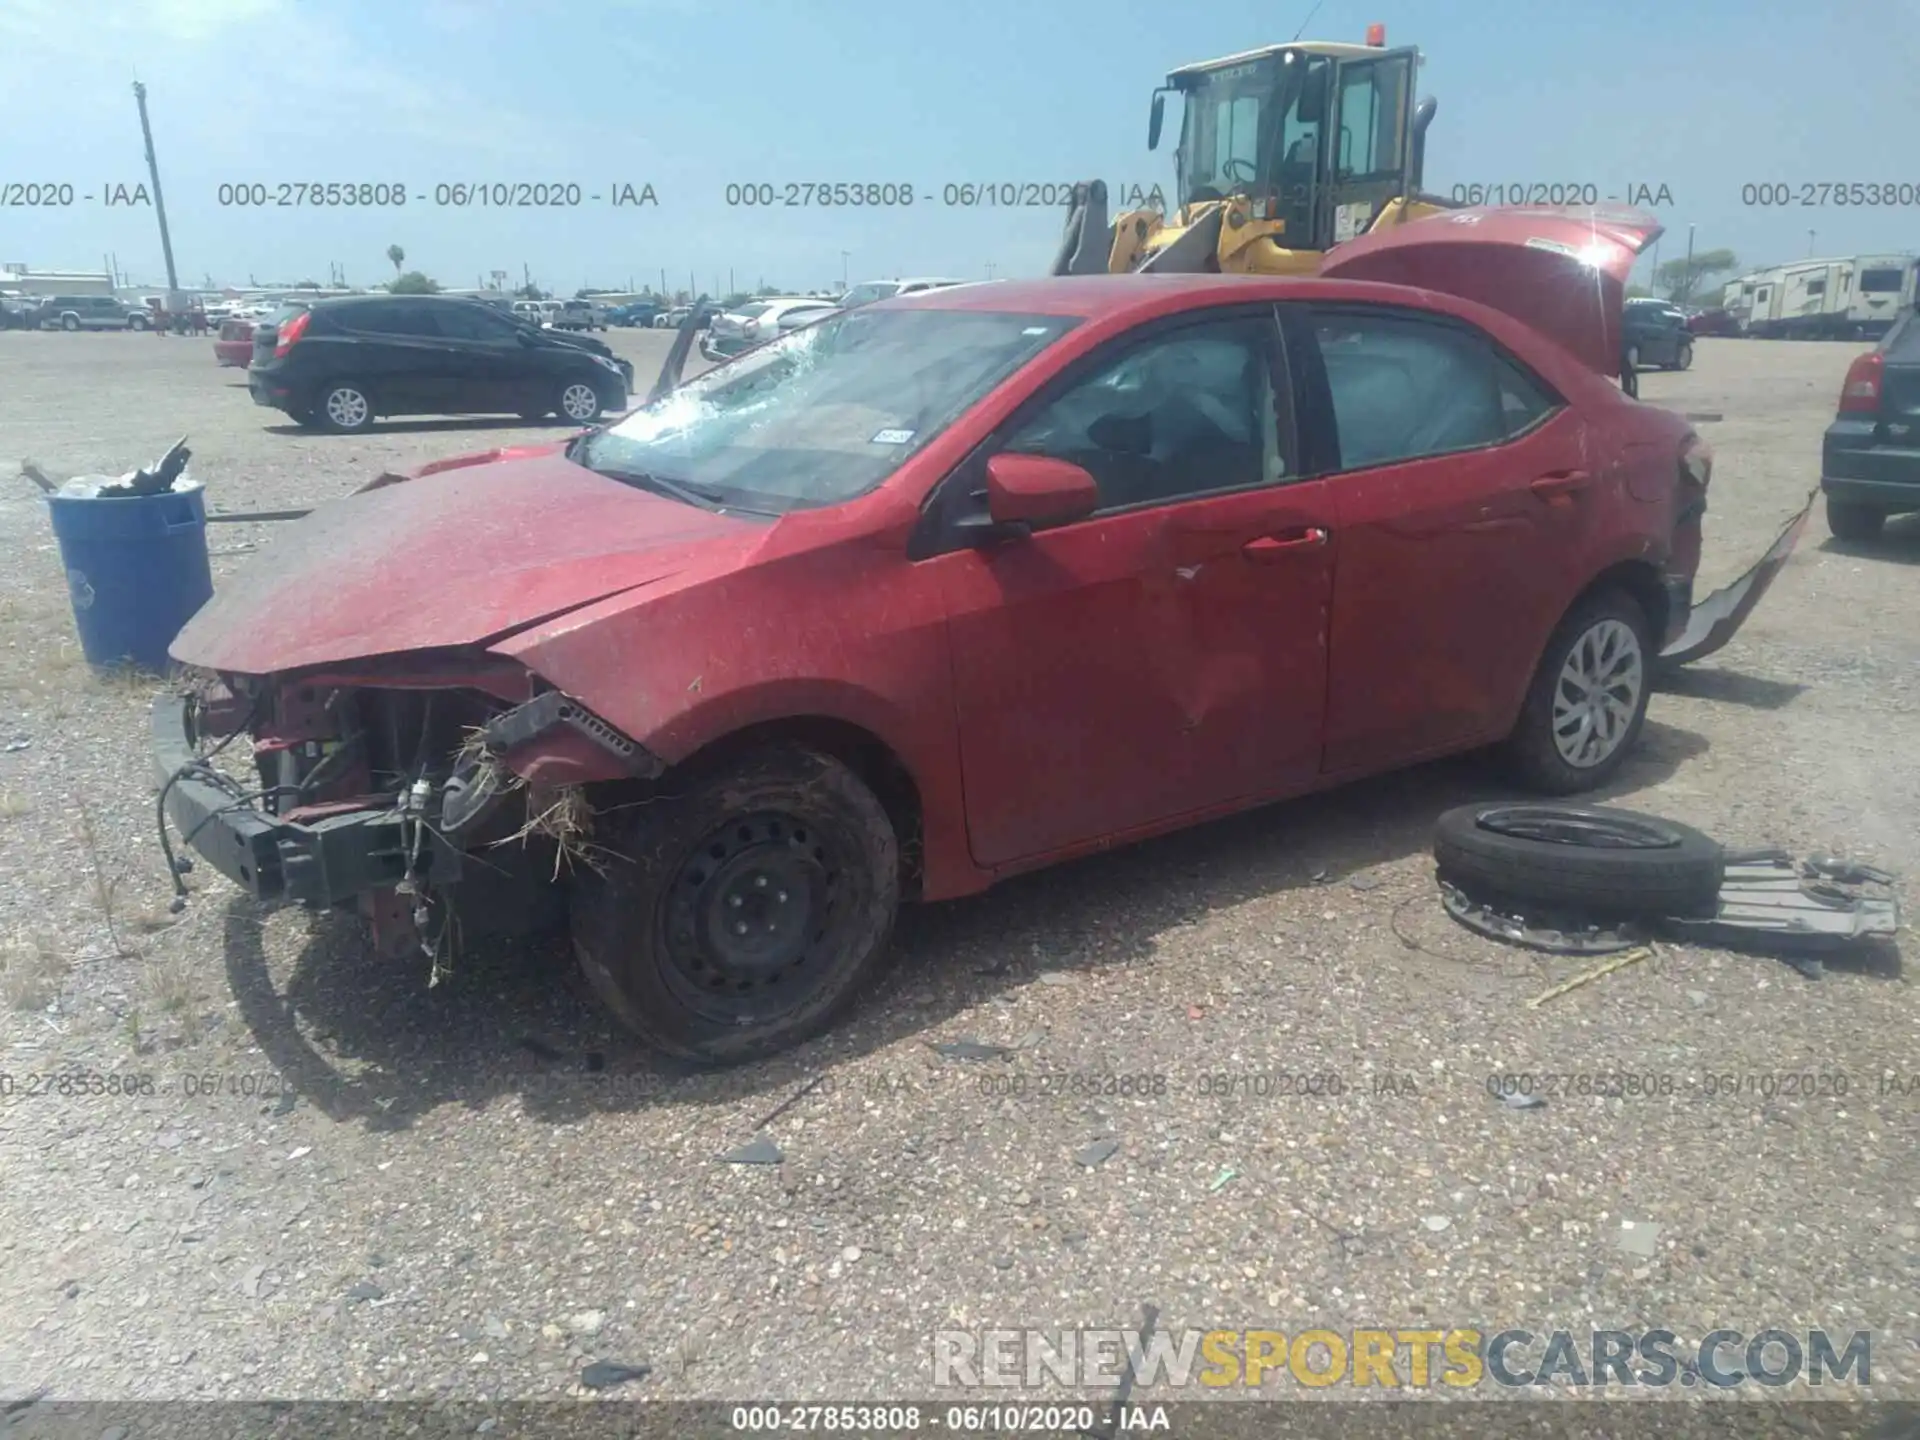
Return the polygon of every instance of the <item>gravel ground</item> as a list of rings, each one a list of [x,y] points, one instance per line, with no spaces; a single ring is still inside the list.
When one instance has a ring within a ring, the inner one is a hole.
[[[897,966],[847,1026],[793,1055],[719,1078],[674,1075],[614,1033],[557,950],[478,954],[431,990],[421,964],[375,964],[349,921],[258,911],[218,878],[197,876],[186,916],[172,924],[154,827],[142,684],[94,679],[78,660],[56,549],[30,485],[0,486],[0,541],[12,563],[0,600],[0,936],[8,942],[0,1059],[0,1393],[77,1398],[532,1398],[575,1394],[581,1364],[602,1358],[652,1367],[617,1397],[925,1397],[937,1328],[1132,1326],[1150,1302],[1166,1327],[1531,1327],[1873,1329],[1875,1391],[1915,1390],[1920,1348],[1920,1007],[1892,949],[1809,980],[1779,962],[1679,946],[1535,1010],[1526,1001],[1581,966],[1479,941],[1440,914],[1425,849],[1435,814],[1492,786],[1473,763],[1439,764],[1066,867],[903,917]],[[1874,547],[1841,547],[1816,517],[1800,552],[1738,641],[1656,698],[1644,746],[1611,793],[1738,843],[1843,852],[1895,871],[1920,872],[1920,747],[1920,524],[1897,521]],[[0,333],[0,463],[119,472],[187,433],[215,509],[277,509],[339,496],[379,471],[541,432],[470,422],[397,422],[359,439],[298,434],[249,402],[240,372],[215,369],[206,343],[139,336]],[[1644,377],[1643,398],[1696,413],[1718,453],[1704,582],[1724,582],[1762,550],[1815,483],[1820,436],[1853,346],[1705,340],[1691,373]],[[1488,1074],[1645,1073],[1668,1095],[1556,1098],[1524,1112],[1489,1099]],[[149,1078],[145,1096],[27,1094],[28,1075],[55,1070]],[[1847,1094],[1706,1093],[1707,1076],[1830,1076]],[[218,576],[270,547],[272,525],[212,527]],[[1016,1048],[1010,1059],[953,1062],[929,1047],[964,1037]],[[615,330],[610,338],[649,377],[667,337]],[[1070,1076],[1147,1076],[1148,1095],[1084,1094]],[[763,1133],[785,1163],[736,1167],[714,1157]],[[1623,1219],[1658,1226],[1650,1254],[1621,1248]],[[1283,1093],[1290,1075],[1326,1076],[1309,1095]]]

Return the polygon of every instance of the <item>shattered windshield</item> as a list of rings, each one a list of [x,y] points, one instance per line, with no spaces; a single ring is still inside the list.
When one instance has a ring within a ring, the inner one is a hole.
[[[798,330],[701,376],[582,444],[575,460],[601,473],[744,509],[775,513],[840,503],[875,487],[1003,379],[1078,323],[1074,317],[960,311],[861,309]]]

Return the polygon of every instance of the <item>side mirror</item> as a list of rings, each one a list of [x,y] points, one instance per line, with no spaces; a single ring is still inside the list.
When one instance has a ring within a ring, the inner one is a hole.
[[[1060,523],[1084,518],[1096,509],[1100,495],[1094,477],[1082,467],[1066,461],[1034,455],[1000,453],[987,461],[987,492],[989,517],[996,526],[1033,526]]]
[[[1151,102],[1147,148],[1151,151],[1156,149],[1163,129],[1165,102],[1165,91],[1156,91]]]

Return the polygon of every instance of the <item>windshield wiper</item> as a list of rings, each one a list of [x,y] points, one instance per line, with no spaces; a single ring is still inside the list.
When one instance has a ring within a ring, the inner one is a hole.
[[[730,510],[758,514],[771,513],[728,502],[718,488],[687,481],[675,480],[646,472],[614,468],[597,471],[612,479],[661,494],[701,508]]]

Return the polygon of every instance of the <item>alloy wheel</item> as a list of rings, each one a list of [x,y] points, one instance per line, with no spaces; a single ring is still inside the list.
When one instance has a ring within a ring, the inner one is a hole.
[[[1645,668],[1640,640],[1633,628],[1620,620],[1607,617],[1583,631],[1570,648],[1555,685],[1552,709],[1552,734],[1559,756],[1569,765],[1583,770],[1597,766],[1609,759],[1627,738],[1637,714],[1645,681]]]
[[[338,387],[328,393],[325,402],[325,413],[330,423],[344,430],[356,429],[366,424],[370,417],[370,405],[366,396],[358,390],[348,387]]]
[[[593,388],[583,382],[576,382],[567,386],[562,393],[560,407],[563,413],[571,420],[584,421],[592,419],[600,409],[599,398]]]

